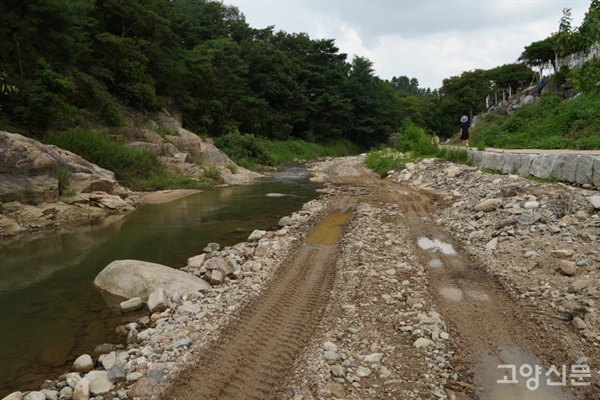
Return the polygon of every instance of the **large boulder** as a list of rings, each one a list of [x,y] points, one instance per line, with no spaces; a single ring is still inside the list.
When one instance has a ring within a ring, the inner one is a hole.
[[[150,294],[161,286],[170,295],[177,292],[183,295],[197,293],[202,290],[211,289],[211,284],[191,274],[159,264],[136,260],[118,260],[112,262],[99,273],[94,280],[95,286],[104,291],[117,296],[128,299],[138,297],[147,302]]]
[[[203,145],[203,143],[200,137],[194,133],[183,128],[180,128],[171,134],[164,135],[164,139],[168,142],[173,144],[179,151],[188,153],[192,155],[196,155],[201,153]]]
[[[113,173],[87,161],[78,155],[51,145],[45,145],[33,139],[17,134],[0,131],[0,202],[16,201],[37,203],[57,200],[59,182],[58,177],[65,174],[71,189],[79,193],[84,192],[103,191],[112,195],[117,184]]]
[[[212,165],[213,164],[218,166],[225,167],[231,164],[234,164],[232,160],[224,153],[216,147],[209,141],[203,143],[201,151],[203,162],[208,165]]]

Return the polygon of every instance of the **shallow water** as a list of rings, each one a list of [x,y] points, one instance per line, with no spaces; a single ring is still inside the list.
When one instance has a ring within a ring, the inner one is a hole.
[[[350,216],[350,211],[340,212],[342,211],[337,211],[325,217],[321,223],[317,225],[311,234],[307,236],[306,241],[309,244],[319,244],[332,245],[337,243],[343,232],[346,223]]]
[[[564,390],[572,384],[571,366],[565,366],[565,374],[561,366],[556,366],[557,374],[549,373],[551,366],[544,365],[538,358],[516,347],[503,347],[497,355],[486,354],[481,356],[475,378],[475,384],[483,388],[479,398],[487,400],[575,400],[574,396]],[[561,382],[565,377],[565,385]],[[559,386],[552,385],[560,382]]]
[[[418,245],[421,249],[434,252],[441,252],[446,255],[456,255],[456,251],[451,244],[443,242],[438,239],[430,239],[426,237],[422,237],[418,239]]]
[[[126,321],[135,319],[135,315],[120,316],[108,308],[105,301],[92,285],[94,277],[109,263],[118,259],[137,259],[179,268],[185,266],[189,257],[202,253],[202,249],[210,242],[217,242],[224,246],[244,241],[254,229],[269,229],[276,226],[279,219],[301,208],[302,204],[316,197],[319,186],[308,181],[306,171],[296,166],[288,172],[282,171],[270,180],[249,186],[215,189],[164,204],[143,206],[129,215],[109,221],[104,221],[93,227],[80,227],[30,240],[23,239],[4,245],[0,244],[0,361],[0,398],[15,390],[37,389],[42,381],[51,376],[55,377],[80,354],[91,352],[98,343],[115,342],[114,327]],[[283,193],[285,197],[266,197],[267,193]]]

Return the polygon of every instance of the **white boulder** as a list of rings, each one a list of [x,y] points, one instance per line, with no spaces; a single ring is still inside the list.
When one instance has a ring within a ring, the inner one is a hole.
[[[101,290],[117,296],[129,299],[135,297],[139,297],[146,302],[151,293],[161,286],[169,293],[179,293],[183,295],[197,293],[198,291],[210,289],[211,285],[200,278],[185,272],[159,264],[136,260],[116,260],[111,263],[100,272],[94,280],[94,285]]]

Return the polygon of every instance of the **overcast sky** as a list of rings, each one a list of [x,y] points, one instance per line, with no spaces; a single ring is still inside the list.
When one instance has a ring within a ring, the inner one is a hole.
[[[350,63],[354,56],[366,57],[374,64],[375,74],[383,79],[390,79],[395,76],[405,76],[418,79],[420,87],[433,89],[441,87],[443,79],[476,69],[488,69],[515,62],[525,47],[533,42],[544,39],[557,31],[564,8],[572,8],[573,26],[579,26],[592,1],[589,0],[407,0],[223,0],[224,4],[237,6],[251,27],[259,29],[275,25],[275,31],[284,31],[290,33],[307,33],[311,39],[334,39],[341,53],[346,53]]]

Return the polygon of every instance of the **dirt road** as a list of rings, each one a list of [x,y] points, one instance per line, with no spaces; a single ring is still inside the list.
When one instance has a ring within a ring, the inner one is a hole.
[[[600,399],[600,387],[598,379],[599,345],[595,339],[585,340],[550,308],[521,301],[511,293],[510,283],[493,274],[456,239],[435,212],[451,205],[448,199],[433,191],[378,178],[364,167],[361,159],[356,157],[319,164],[315,169],[316,178],[328,184],[328,195],[323,198],[328,211],[321,222],[291,256],[282,261],[262,294],[251,301],[201,354],[199,358],[168,378],[159,399],[290,399],[299,400],[329,398],[368,399]],[[523,250],[515,247],[513,257],[521,256]],[[577,364],[579,376],[570,369]],[[559,373],[552,374],[551,366],[556,366]],[[561,375],[562,366],[569,369]]]

